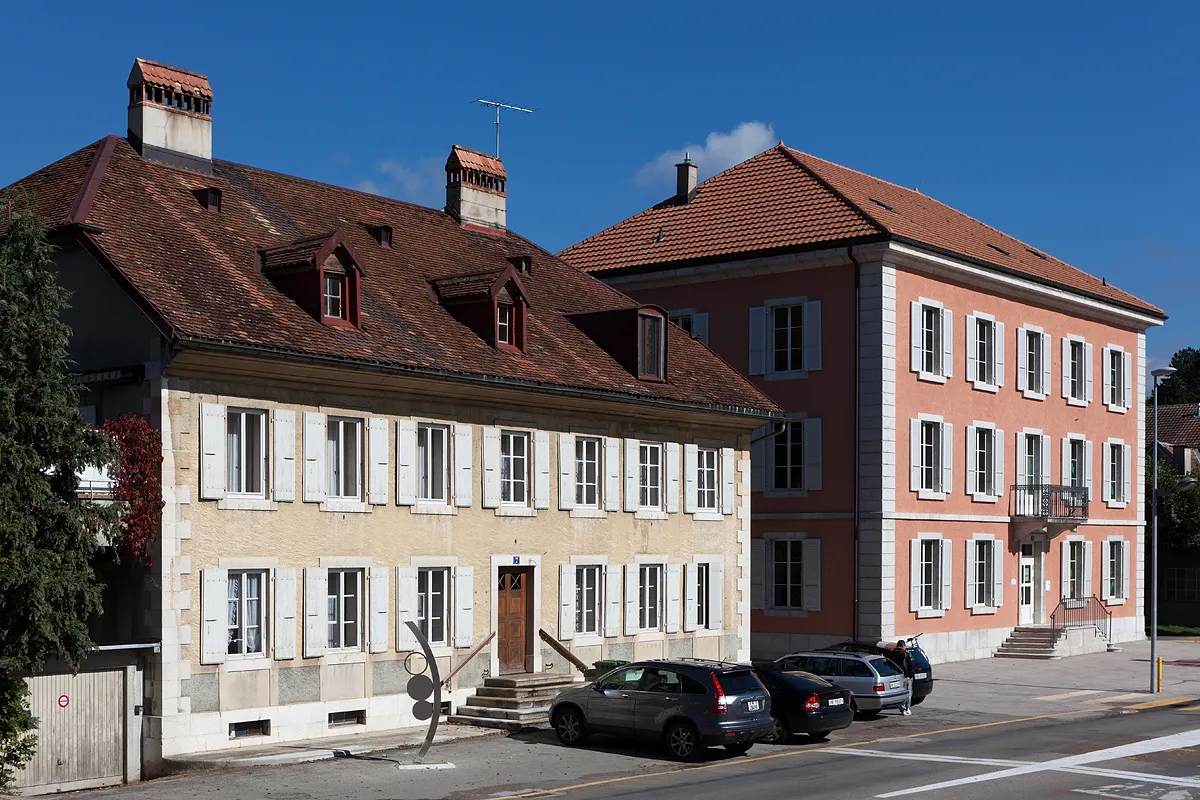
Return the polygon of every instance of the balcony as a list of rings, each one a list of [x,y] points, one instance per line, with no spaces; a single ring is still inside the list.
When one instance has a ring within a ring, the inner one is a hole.
[[[1072,527],[1088,519],[1088,489],[1084,487],[1044,484],[1019,484],[1012,487],[1011,516],[1015,518],[1034,519],[1059,526]]]

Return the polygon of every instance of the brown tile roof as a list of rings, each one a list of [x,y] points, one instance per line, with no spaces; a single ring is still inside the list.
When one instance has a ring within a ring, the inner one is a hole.
[[[990,267],[1113,302],[1159,316],[1162,310],[923,194],[789,148],[780,144],[699,184],[693,202],[681,205],[672,198],[564,250],[560,255],[583,270],[599,273],[642,267],[659,267],[678,262],[690,263],[878,239],[896,239],[943,250]]]
[[[491,288],[496,279],[508,270],[497,270],[445,277],[432,280],[431,283],[440,298],[444,301],[473,297],[489,296]]]
[[[152,84],[179,90],[212,99],[213,95],[207,76],[177,67],[163,64],[145,59],[139,58],[135,60],[134,72],[140,72],[145,81]]]
[[[467,148],[460,145],[453,145],[451,154],[451,158],[457,158],[459,164],[464,168],[477,170],[502,177],[506,177],[505,169],[501,161],[489,154]]]
[[[1189,447],[1200,447],[1200,418],[1197,414],[1198,403],[1187,403],[1185,404],[1163,405],[1158,408],[1159,441],[1168,445],[1179,445]],[[1154,437],[1154,410],[1153,403],[1148,403],[1146,409],[1146,435],[1147,447],[1152,444]]]
[[[134,288],[148,310],[178,341],[203,340],[446,375],[517,381],[532,388],[559,388],[635,400],[774,414],[779,408],[704,346],[670,325],[671,368],[667,384],[638,381],[566,319],[563,313],[629,305],[629,298],[510,231],[506,237],[468,230],[440,211],[215,159],[210,176],[142,159],[124,138],[108,137],[22,180],[18,185],[35,192],[40,213],[60,224],[85,186],[91,163],[107,152],[106,169],[93,172],[92,198],[83,221],[104,231],[88,235],[96,248]],[[361,332],[321,325],[271,283],[260,266],[259,250],[326,235],[340,230],[355,250],[362,273]],[[430,296],[428,281],[449,276],[511,269],[510,257],[534,255],[535,269],[520,278],[530,292],[526,356],[491,348]],[[211,185],[223,192],[220,212],[207,211],[192,192]],[[368,227],[382,223],[393,227],[392,247],[380,247]]]

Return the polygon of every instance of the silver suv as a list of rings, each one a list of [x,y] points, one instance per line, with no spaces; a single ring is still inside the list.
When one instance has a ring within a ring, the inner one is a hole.
[[[684,761],[698,760],[705,748],[719,744],[738,754],[748,751],[756,740],[773,729],[774,723],[770,713],[770,696],[749,667],[732,663],[693,659],[639,661],[614,670],[590,684],[568,689],[559,694],[550,708],[550,720],[560,741],[569,747],[583,743],[592,732],[661,742],[673,759]]]
[[[856,713],[875,713],[883,709],[904,707],[910,702],[911,688],[909,680],[888,658],[878,655],[841,652],[796,652],[778,659],[774,663],[778,669],[806,671],[819,676],[840,687],[851,690],[852,696],[852,707]]]

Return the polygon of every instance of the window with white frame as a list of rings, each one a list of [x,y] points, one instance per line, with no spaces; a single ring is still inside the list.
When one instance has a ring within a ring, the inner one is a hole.
[[[803,440],[804,422],[800,420],[792,420],[782,424],[783,428],[774,437],[772,465],[772,488],[776,490],[804,490],[804,444]]]
[[[329,569],[328,574],[328,584],[327,595],[328,600],[327,619],[328,632],[327,649],[349,651],[361,649],[361,638],[363,607],[364,571],[360,569]]]
[[[1024,370],[1025,380],[1025,389],[1030,392],[1043,395],[1047,393],[1049,387],[1043,385],[1045,348],[1044,342],[1045,336],[1039,331],[1023,329],[1025,364]]]
[[[443,425],[421,424],[417,428],[418,476],[419,499],[424,502],[439,503],[446,503],[448,499],[449,469],[448,462],[448,427]]]
[[[601,595],[602,567],[597,565],[576,566],[575,629],[576,634],[587,635],[598,635],[601,617]]]
[[[1023,483],[1027,485],[1040,485],[1045,484],[1046,466],[1043,462],[1043,435],[1035,433],[1022,433],[1022,455],[1024,466]]]
[[[1108,371],[1108,396],[1106,400],[1107,404],[1123,408],[1125,399],[1124,378],[1124,360],[1125,354],[1121,351],[1113,349],[1108,349],[1108,363],[1105,367]]]
[[[227,492],[232,495],[265,496],[266,435],[266,412],[261,410],[231,409],[227,411]]]
[[[497,306],[497,342],[505,344],[513,344],[513,305],[506,303],[499,303]]]
[[[1086,402],[1087,398],[1086,392],[1087,370],[1086,343],[1079,340],[1068,340],[1068,385],[1067,390],[1069,398],[1078,402]]]
[[[661,617],[662,565],[639,565],[639,588],[638,597],[639,629],[643,631],[659,630],[661,626]]]
[[[993,390],[1003,385],[1004,325],[989,315],[977,313],[967,315],[967,379],[978,388]]]
[[[920,549],[918,567],[919,596],[918,609],[923,610],[939,610],[944,608],[944,598],[942,598],[942,543],[941,539],[923,539],[919,541]]]
[[[804,581],[803,540],[795,539],[776,539],[771,544],[772,607],[783,609],[803,609]]]
[[[1078,438],[1070,438],[1067,450],[1068,462],[1067,469],[1068,485],[1077,488],[1084,487],[1086,483],[1086,441]]]
[[[914,347],[915,370],[924,376],[947,377],[951,367],[947,362],[945,340],[948,326],[947,311],[938,304],[925,301],[913,302],[913,333],[916,340]]]
[[[500,466],[501,500],[503,504],[526,505],[528,501],[529,459],[529,434],[525,432],[504,430],[501,433],[501,462]]]
[[[357,499],[361,498],[361,461],[362,421],[357,419],[338,418],[330,417],[327,421],[327,464],[328,482],[327,495],[332,498]]]
[[[1110,599],[1124,599],[1126,595],[1126,588],[1124,584],[1125,555],[1125,542],[1120,540],[1109,540],[1106,544],[1107,548],[1106,597]]]
[[[599,477],[601,439],[597,437],[575,436],[575,506],[583,508],[600,508]]]
[[[324,279],[323,304],[323,312],[325,317],[340,319],[346,319],[345,295],[346,291],[346,276],[338,274],[325,274]]]
[[[994,589],[995,583],[994,544],[993,540],[974,540],[969,543],[971,550],[971,604],[975,607],[995,607]]]
[[[694,309],[682,309],[669,312],[669,321],[677,326],[691,337],[698,340],[707,345],[708,341],[708,313],[698,311]]]
[[[1126,503],[1130,500],[1126,495],[1128,489],[1129,477],[1127,473],[1129,457],[1128,449],[1123,442],[1111,440],[1105,444],[1105,456],[1104,463],[1105,475],[1104,498],[1107,503],[1114,505],[1121,505]]]
[[[266,572],[261,570],[230,571],[227,578],[228,628],[227,653],[231,655],[263,655],[265,651],[265,588],[267,584]]]
[[[717,464],[718,450],[711,448],[697,448],[697,509],[703,511],[716,511],[718,507],[718,491],[717,487],[718,471]]]
[[[431,645],[447,645],[449,597],[448,593],[450,569],[442,567],[418,569],[417,604],[417,619],[419,628]]]
[[[971,493],[993,497],[998,495],[996,470],[998,438],[995,429],[990,427],[976,425],[970,426],[969,433],[971,437],[971,460],[970,467],[972,480],[969,489]]]
[[[919,487],[922,491],[937,492],[946,491],[942,484],[942,461],[943,449],[942,444],[943,424],[935,421],[922,420],[920,424],[919,466],[920,472],[920,482]]]
[[[662,444],[656,443],[640,442],[639,447],[639,507],[643,509],[660,509],[662,505]]]
[[[771,355],[773,372],[801,371],[805,368],[803,361],[803,305],[789,305],[787,306],[775,306],[770,309],[772,315],[771,324]]]
[[[697,628],[702,629],[708,629],[710,620],[710,601],[711,595],[710,582],[710,565],[705,562],[696,564],[695,572],[696,576]]]
[[[1082,541],[1070,541],[1068,546],[1067,585],[1067,598],[1077,600],[1085,599],[1086,573],[1086,543]]]

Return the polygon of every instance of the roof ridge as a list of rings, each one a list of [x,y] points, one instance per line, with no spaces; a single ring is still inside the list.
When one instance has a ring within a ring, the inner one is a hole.
[[[775,147],[781,150],[790,161],[836,196],[873,226],[881,233],[890,234],[888,228],[881,222],[805,164],[796,156],[804,154],[785,145],[781,142]]]
[[[70,208],[62,221],[63,224],[76,224],[85,222],[89,213],[97,191],[107,169],[119,137],[111,134],[101,139]]]
[[[189,76],[208,80],[207,74],[199,73],[189,69],[151,59],[136,57],[134,61],[176,71]]]

